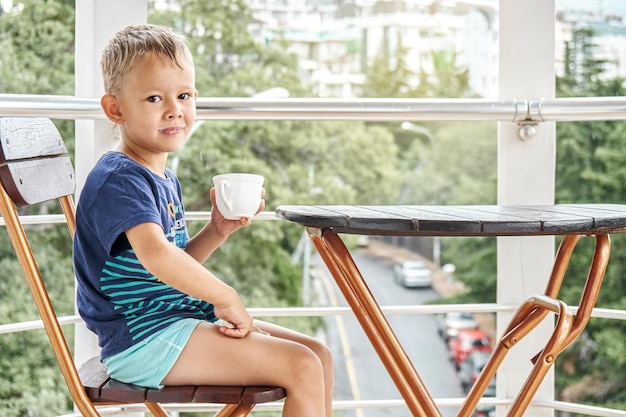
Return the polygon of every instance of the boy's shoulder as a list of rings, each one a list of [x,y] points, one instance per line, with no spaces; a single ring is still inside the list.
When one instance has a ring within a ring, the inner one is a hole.
[[[144,168],[120,152],[111,151],[102,155],[88,174],[85,184],[85,189],[96,191],[108,185],[122,184],[126,184],[137,181],[146,182],[140,178],[145,177]]]
[[[121,152],[114,151],[110,151],[102,155],[90,172],[86,180],[85,188],[97,191],[104,188],[117,188],[130,189],[137,188],[157,189],[160,183],[172,181],[179,187],[178,180],[172,172],[166,168],[167,180],[159,177],[154,174],[148,169]]]
[[[108,170],[115,171],[121,169],[126,169],[136,164],[130,164],[130,162],[133,162],[129,157],[124,154],[120,152],[114,151],[109,151],[102,155],[96,163],[92,170],[92,171],[101,170]]]
[[[134,173],[144,177],[149,171],[145,168],[121,152],[113,151],[109,151],[102,155],[90,172],[88,180],[99,182],[106,181],[113,177],[123,177],[130,180],[129,175]]]

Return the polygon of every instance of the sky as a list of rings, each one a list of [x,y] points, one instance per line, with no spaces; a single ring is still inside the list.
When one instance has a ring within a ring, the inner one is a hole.
[[[556,0],[557,7],[562,6],[563,8],[572,9],[586,10],[598,12],[601,8],[603,14],[617,14],[626,17],[626,0]]]

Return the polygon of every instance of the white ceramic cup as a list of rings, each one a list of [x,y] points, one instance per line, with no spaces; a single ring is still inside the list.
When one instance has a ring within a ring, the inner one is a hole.
[[[261,203],[264,177],[256,174],[242,173],[229,173],[227,174],[220,174],[213,177],[213,183],[216,189],[216,197],[217,207],[224,217],[231,220],[239,219],[243,217],[252,218],[256,213]]]

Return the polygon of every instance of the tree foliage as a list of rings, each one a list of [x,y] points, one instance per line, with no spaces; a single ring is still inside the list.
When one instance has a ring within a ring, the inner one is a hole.
[[[418,73],[412,70],[407,60],[409,49],[404,43],[402,36],[398,33],[394,45],[384,36],[379,50],[365,70],[366,81],[363,87],[363,96],[371,98],[454,98],[475,96],[469,86],[469,72],[467,68],[458,67],[456,59],[457,55],[454,51],[440,50],[431,51],[431,56],[434,72],[429,72],[422,68]]]
[[[410,97],[414,88],[413,84],[417,76],[410,68],[407,59],[408,49],[403,43],[402,36],[398,33],[394,49],[389,47],[387,38],[384,37],[381,45],[380,52],[374,57],[372,62],[366,67],[365,71],[366,81],[363,87],[363,96],[370,98],[403,98]]]
[[[0,410],[3,417],[49,416],[52,410],[59,414],[72,408],[61,373],[44,330],[38,330],[0,335]],[[59,314],[73,314],[74,287],[71,260],[71,244],[65,224],[41,228],[30,227],[27,232],[35,253],[50,296]],[[4,227],[0,236],[0,319],[3,324],[34,320],[38,318],[37,310]],[[68,333],[69,344],[74,338]]]
[[[626,169],[623,163],[626,153],[622,144],[626,127],[626,123],[622,121],[591,121],[557,124],[557,147],[556,202],[561,203],[615,203],[624,204],[626,200]],[[584,342],[574,344],[569,354],[556,364],[562,372],[557,373],[557,385],[568,393],[573,391],[569,385],[579,381],[578,397],[571,399],[575,401],[608,406],[620,409],[626,408],[626,399],[623,393],[626,386],[626,376],[621,371],[626,364],[623,353],[626,348],[626,325],[623,321],[592,319],[586,329]],[[560,97],[583,96],[625,96],[624,79],[618,78],[607,80],[603,75],[605,61],[594,58],[593,30],[580,29],[574,32],[572,41],[567,44],[564,57],[565,71],[562,77],[557,78],[557,92]],[[626,304],[626,281],[625,277],[626,253],[617,249],[626,245],[626,238],[620,234],[611,236],[613,249],[597,303],[598,307],[623,309]],[[562,291],[564,301],[575,306],[580,298],[580,292],[589,267],[588,262],[594,252],[592,238],[578,246],[570,263]],[[582,371],[586,371],[587,379],[581,379]]]
[[[0,92],[12,94],[39,94],[62,95],[73,94],[74,84],[74,0],[45,1],[23,0],[17,4],[14,10],[0,14]],[[55,415],[71,410],[71,403],[65,389],[64,382],[44,330],[33,331],[0,335],[0,413],[4,417],[22,417]],[[32,239],[45,280],[55,306],[61,314],[72,314],[74,296],[71,263],[71,247],[66,228],[64,237],[57,226],[40,229],[31,227],[28,232]],[[0,319],[3,324],[38,319],[36,309],[5,230],[0,230]],[[66,121],[56,123],[64,137],[68,138],[68,149],[73,150],[73,123]],[[40,213],[53,212],[58,209],[47,204],[29,210]],[[70,344],[73,339],[68,333]]]
[[[74,88],[73,66],[74,40],[74,32],[66,30],[74,26],[74,1],[70,0],[41,1],[33,0],[22,0],[15,9],[0,16],[0,47],[2,54],[0,61],[0,92],[19,94],[73,94]]]

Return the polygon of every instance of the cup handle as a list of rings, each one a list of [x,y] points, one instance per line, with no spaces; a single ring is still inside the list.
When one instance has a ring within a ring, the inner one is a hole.
[[[232,213],[232,206],[230,202],[227,198],[226,196],[225,189],[230,186],[230,182],[223,180],[225,181],[221,181],[218,185],[217,190],[222,201],[225,205],[228,211]]]

